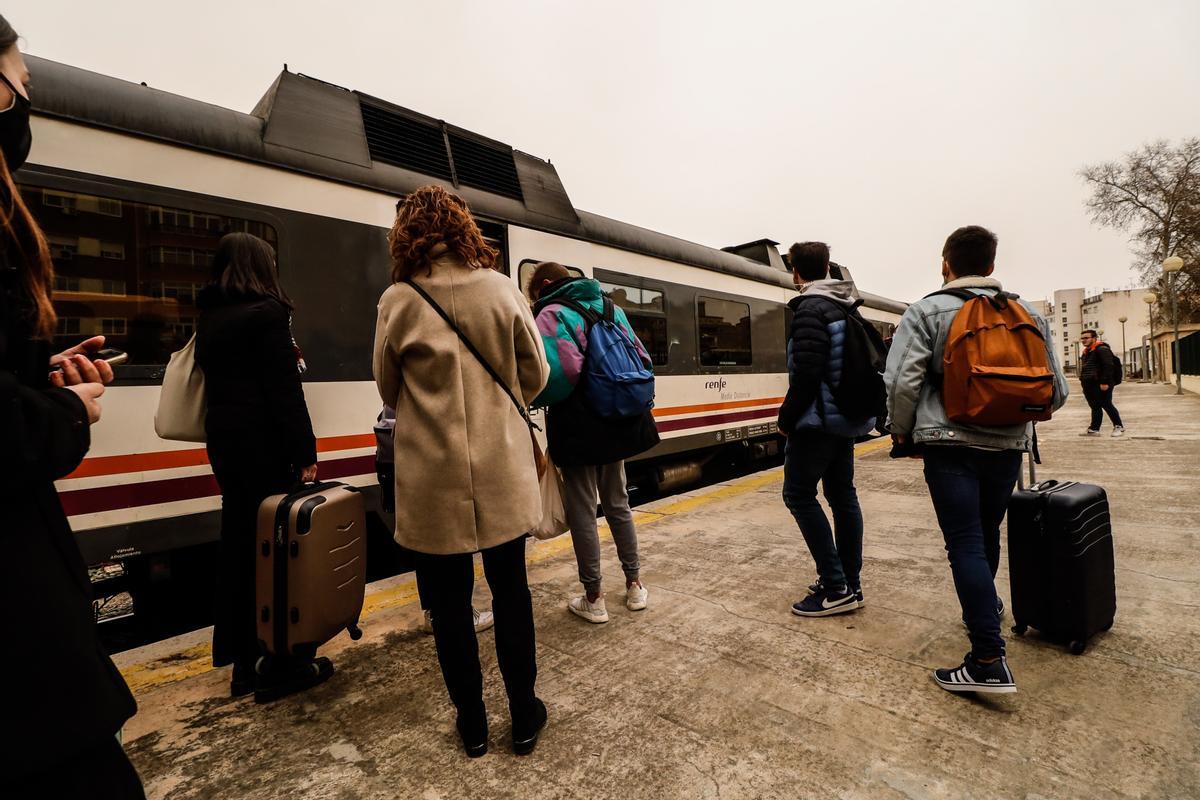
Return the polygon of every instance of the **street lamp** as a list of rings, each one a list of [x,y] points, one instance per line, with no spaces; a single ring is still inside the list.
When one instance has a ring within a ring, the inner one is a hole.
[[[1118,321],[1121,323],[1122,329],[1122,366],[1123,372],[1127,367],[1128,358],[1126,350],[1126,344],[1125,325],[1128,320],[1127,316],[1121,316]]]
[[[1143,301],[1148,305],[1149,328],[1149,338],[1145,362],[1143,366],[1143,373],[1144,379],[1148,372],[1150,382],[1154,383],[1154,376],[1153,371],[1149,369],[1152,355],[1154,351],[1153,312],[1153,306],[1158,300],[1157,294],[1150,292],[1142,296]]]
[[[1182,395],[1182,379],[1179,348],[1179,326],[1177,304],[1177,294],[1178,274],[1184,267],[1184,260],[1177,256],[1172,256],[1165,259],[1162,263],[1163,273],[1172,276],[1171,284],[1172,312],[1174,331],[1174,338],[1172,364],[1176,374],[1177,395]]]

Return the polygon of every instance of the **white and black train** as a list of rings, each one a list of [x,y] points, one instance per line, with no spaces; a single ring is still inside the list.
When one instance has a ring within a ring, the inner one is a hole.
[[[429,181],[445,184],[467,199],[513,281],[527,281],[534,263],[552,259],[599,280],[616,303],[623,307],[653,357],[657,379],[656,417],[663,443],[630,467],[634,482],[678,483],[696,476],[700,460],[731,447],[749,457],[777,451],[774,419],[787,385],[784,344],[792,280],[773,242],[767,240],[716,250],[575,209],[552,164],[494,141],[372,97],[284,70],[251,113],[241,113],[42,59],[28,58],[35,79],[33,152],[18,177],[22,193],[48,235],[57,273],[54,296],[61,345],[98,333],[131,356],[105,398],[105,419],[94,428],[91,452],[78,470],[57,485],[88,564],[122,560],[145,594],[155,580],[205,560],[171,556],[217,540],[218,490],[202,447],[157,439],[152,422],[165,363],[194,331],[197,293],[207,281],[215,242],[227,231],[250,231],[275,245],[283,284],[297,305],[295,334],[308,363],[305,390],[319,442],[321,476],[365,487],[375,484],[371,429],[380,405],[369,367],[376,303],[389,278],[386,238],[398,197]],[[906,305],[862,292],[864,314],[889,334]]]

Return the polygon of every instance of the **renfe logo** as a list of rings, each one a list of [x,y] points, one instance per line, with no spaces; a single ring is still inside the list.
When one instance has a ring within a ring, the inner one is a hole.
[[[724,390],[727,384],[725,378],[720,378],[722,379],[705,382],[705,389],[715,389],[719,391]]]

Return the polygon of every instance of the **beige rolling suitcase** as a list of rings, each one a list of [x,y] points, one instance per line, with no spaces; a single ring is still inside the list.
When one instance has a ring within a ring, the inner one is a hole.
[[[364,598],[366,567],[366,528],[364,499],[356,488],[335,482],[307,484],[291,494],[270,496],[260,506],[258,516],[257,578],[258,636],[265,655],[313,656],[318,648],[345,628],[353,640],[362,637],[358,625]]]

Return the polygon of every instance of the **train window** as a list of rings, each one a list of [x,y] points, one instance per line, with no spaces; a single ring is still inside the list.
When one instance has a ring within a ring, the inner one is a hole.
[[[744,303],[699,296],[697,300],[697,311],[700,348],[700,361],[702,366],[744,366],[752,363],[750,306]]]
[[[110,346],[129,352],[129,363],[118,368],[118,378],[150,378],[194,332],[197,315],[196,296],[209,279],[209,271],[218,240],[227,232],[250,232],[277,246],[277,231],[265,223],[182,208],[139,203],[25,185],[20,188],[27,204],[38,209],[38,218],[46,233],[56,273],[53,302],[60,318],[55,343],[59,350],[77,344],[82,337],[104,334]]]
[[[538,264],[542,263],[542,260],[530,259],[524,259],[520,262],[518,279],[520,288],[523,296],[528,297],[528,288],[534,272]],[[564,265],[569,272],[575,277],[583,277],[584,273],[579,269],[568,265]]]
[[[612,300],[613,304],[623,309],[635,333],[647,350],[654,365],[659,366],[666,365],[669,360],[669,344],[667,322],[665,311],[665,298],[662,291],[643,287],[636,287],[600,281],[601,290]]]

